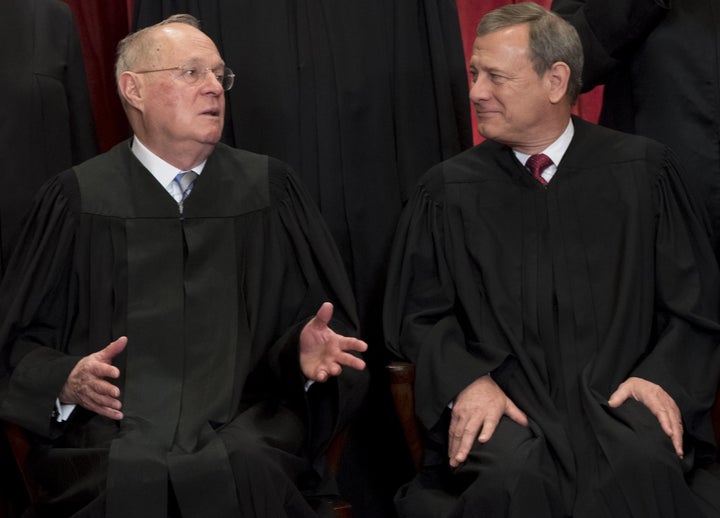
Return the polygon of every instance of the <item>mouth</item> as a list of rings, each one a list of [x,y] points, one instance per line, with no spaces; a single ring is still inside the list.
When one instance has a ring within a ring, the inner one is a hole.
[[[475,113],[478,118],[486,118],[493,115],[497,113],[496,111],[490,110],[475,110]]]
[[[201,112],[201,115],[206,115],[214,117],[218,117],[220,114],[220,110],[216,109],[211,109]]]

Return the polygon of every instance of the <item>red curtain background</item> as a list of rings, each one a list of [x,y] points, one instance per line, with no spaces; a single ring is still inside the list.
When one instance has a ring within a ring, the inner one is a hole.
[[[131,25],[133,0],[62,0],[71,6],[76,19],[83,49],[100,150],[105,151],[118,142],[129,136],[129,130],[116,92],[113,67],[117,42],[129,32]],[[484,14],[495,8],[515,1],[501,0],[456,0],[465,52],[469,56],[474,38],[476,25]],[[602,87],[598,87],[592,91],[582,95],[575,109],[576,114],[588,120],[597,122],[601,105]],[[473,124],[474,139],[476,143],[482,140]],[[538,3],[546,7],[550,6],[550,0],[538,0]]]
[[[130,131],[116,91],[114,72],[115,52],[117,43],[130,31],[133,0],[63,0],[72,8],[81,41],[100,152],[103,152],[129,136]]]

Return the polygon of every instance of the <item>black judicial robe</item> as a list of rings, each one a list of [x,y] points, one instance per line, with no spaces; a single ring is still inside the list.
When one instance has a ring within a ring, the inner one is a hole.
[[[523,483],[508,489],[503,498],[484,503],[487,516],[703,517],[683,478],[714,459],[713,432],[709,414],[718,381],[720,350],[718,346],[718,272],[699,209],[688,195],[670,150],[643,137],[626,135],[574,118],[575,136],[547,190],[534,180],[507,147],[489,140],[431,169],[420,183],[400,221],[390,266],[385,309],[385,328],[390,349],[416,363],[416,412],[438,445],[425,461],[447,466],[448,404],[470,383],[488,372],[530,419],[527,443],[535,447],[522,462],[532,463],[556,493],[551,504],[522,495]],[[612,410],[606,402],[620,382],[635,375],[661,385],[681,407],[685,432],[685,460],[679,461],[653,415],[634,400]],[[423,516],[416,508],[433,509],[429,499],[439,480],[422,475],[398,494],[401,516]],[[660,468],[635,466],[637,477],[629,480],[620,469],[638,445],[657,442]],[[510,425],[504,417],[498,432],[485,446],[476,443],[473,451],[494,447]],[[448,515],[477,496],[464,493],[460,499],[445,499]],[[479,491],[502,473],[500,468],[471,490]],[[510,501],[515,515],[503,507]],[[716,501],[720,485],[712,486]],[[555,514],[543,512],[550,504]]]
[[[73,165],[88,159],[98,153],[93,118],[80,43],[74,19],[69,6],[58,0],[5,0],[0,3],[0,98],[4,101],[0,121],[0,185],[0,275],[11,252],[13,240],[21,228],[22,218],[29,208],[34,194],[48,178]]]
[[[669,145],[678,156],[685,170],[688,184],[695,190],[706,207],[711,219],[716,256],[720,258],[720,4],[715,0],[615,0],[611,3],[604,0],[553,0],[552,9],[565,18],[578,30],[584,49],[583,88],[588,91],[598,85],[604,85],[604,90],[600,124],[623,131],[647,136]]]
[[[332,326],[339,333],[352,334],[357,326],[352,294],[337,250],[315,206],[284,162],[218,144],[179,215],[177,203],[135,158],[125,141],[109,151],[48,181],[35,205],[0,290],[2,322],[2,381],[0,414],[32,432],[36,441],[34,460],[48,503],[39,510],[50,516],[103,516],[106,501],[109,516],[165,516],[170,485],[184,516],[311,516],[310,509],[291,483],[301,479],[319,491],[324,474],[321,454],[335,427],[343,423],[364,389],[365,374],[347,369],[339,378],[311,386],[306,395],[297,359],[297,342],[300,329],[326,299],[336,305]],[[65,425],[50,418],[55,400],[76,361],[123,335],[128,336],[128,346],[115,363],[120,367],[124,420],[116,422],[78,408]]]

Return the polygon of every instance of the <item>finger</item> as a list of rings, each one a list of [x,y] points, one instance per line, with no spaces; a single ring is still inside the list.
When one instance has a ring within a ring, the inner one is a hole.
[[[490,440],[496,429],[499,422],[497,419],[491,418],[486,418],[482,425],[482,430],[478,437],[478,442],[485,443]]]
[[[88,397],[86,401],[87,404],[91,404],[96,406],[119,411],[122,407],[122,403],[117,399],[104,395],[96,393],[88,394]]]
[[[478,435],[478,431],[480,427],[480,421],[474,422],[472,420],[467,422],[461,431],[461,434],[456,445],[456,450],[454,455],[450,460],[450,465],[456,467],[465,461]],[[483,432],[485,428],[485,423],[483,423]]]
[[[327,371],[323,369],[318,369],[316,375],[310,379],[314,380],[312,381],[321,382],[325,382],[328,378],[329,376]]]
[[[526,414],[521,410],[509,399],[508,402],[505,414],[517,423],[523,426],[528,426],[529,422]]]
[[[338,363],[332,362],[327,366],[326,370],[329,376],[338,376],[342,373],[342,368],[340,364]]]
[[[684,456],[683,445],[683,429],[682,420],[678,412],[669,411],[656,414],[656,416],[664,432],[671,440],[677,455],[682,458]]]
[[[315,317],[316,323],[323,326],[327,326],[332,318],[333,312],[333,307],[332,303],[328,302],[324,302],[321,306],[317,312]]]
[[[108,418],[114,420],[119,420],[123,419],[124,415],[121,411],[106,407],[97,405],[90,406],[86,406],[87,409],[97,414]]]
[[[450,464],[453,465],[453,459],[457,453],[462,435],[461,431],[463,427],[462,421],[458,415],[453,414],[448,432],[448,456],[450,460]]]
[[[79,372],[83,377],[100,378],[118,378],[120,375],[120,369],[108,363],[103,362],[94,358],[89,358],[81,364],[79,364]]]
[[[97,357],[103,361],[107,363],[111,363],[114,357],[121,353],[125,348],[127,344],[128,340],[126,336],[121,336],[116,340],[112,342],[107,346],[103,349],[97,353]]]
[[[91,390],[87,390],[80,395],[77,404],[100,415],[114,419],[122,419],[123,415],[121,411],[122,403],[118,400],[98,393]]]
[[[610,397],[608,401],[609,406],[616,408],[618,407],[626,401],[630,395],[630,391],[627,387],[627,385],[623,383],[618,388]]]
[[[359,339],[351,337],[343,337],[339,342],[339,346],[342,351],[346,351],[365,352],[368,348],[367,343]]]
[[[82,404],[94,403],[95,405],[109,406],[113,408],[120,408],[120,400],[115,396],[119,394],[119,389],[104,381],[95,379],[86,382],[78,388],[76,392],[78,401]]]
[[[119,388],[113,384],[103,380],[95,380],[97,381],[91,386],[95,393],[115,399],[119,399],[121,393]]]
[[[358,370],[363,370],[366,366],[365,361],[358,357],[351,354],[342,354],[338,359],[338,363],[345,366]]]
[[[121,420],[124,418],[124,414],[120,411],[112,409],[107,409],[100,415],[104,415],[104,416],[114,420]]]
[[[674,420],[664,415],[662,418],[658,418],[663,431],[671,440],[676,453],[679,457],[683,457],[683,451],[682,438],[683,434],[682,429],[682,425],[678,420]]]
[[[673,427],[673,432],[671,438],[675,451],[679,458],[684,458],[683,441],[683,430],[682,423],[678,423],[676,422]]]

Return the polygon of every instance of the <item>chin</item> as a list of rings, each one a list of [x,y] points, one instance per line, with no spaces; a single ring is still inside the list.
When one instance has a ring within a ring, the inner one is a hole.
[[[204,143],[213,145],[220,141],[222,135],[222,131],[214,131],[206,134],[202,136],[199,140]]]
[[[493,129],[492,125],[488,124],[479,123],[477,126],[478,132],[482,137],[487,139],[496,140],[499,134],[499,132]]]

